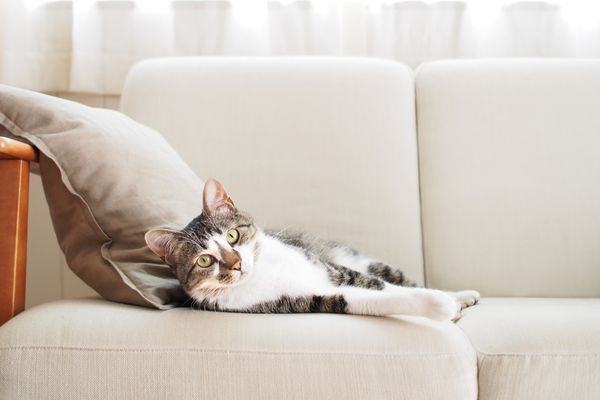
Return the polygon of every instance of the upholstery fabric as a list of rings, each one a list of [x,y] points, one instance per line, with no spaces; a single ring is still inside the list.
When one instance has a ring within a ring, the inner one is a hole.
[[[178,58],[143,62],[132,69],[123,92],[122,111],[138,121],[159,130],[193,169],[204,177],[214,176],[221,181],[238,207],[254,215],[258,224],[266,228],[295,228],[348,244],[372,256],[402,267],[410,278],[422,284],[422,264],[413,79],[411,70],[399,63],[363,59],[316,58]]]
[[[600,155],[600,61],[594,60],[484,60],[486,61],[439,62],[423,65],[416,77],[424,246],[428,285],[449,289],[474,288],[487,296],[600,297]]]
[[[600,299],[485,298],[477,306],[466,310],[458,324],[465,332],[478,353],[479,375],[479,400],[555,400],[564,399],[591,400],[600,399],[600,311]]]
[[[2,85],[0,89],[0,124],[17,137],[28,140],[41,150],[40,171],[56,234],[69,266],[77,275],[106,299],[151,307],[169,308],[186,298],[169,267],[145,246],[144,233],[152,227],[163,226],[181,227],[201,211],[202,182],[167,143],[159,133],[137,123],[119,112],[88,107],[72,102],[37,93]]]
[[[8,400],[101,398],[108,399],[294,399],[445,399],[468,400],[477,397],[475,354],[462,331],[450,322],[441,323],[419,318],[379,317],[321,314],[248,314],[208,312],[179,308],[162,312],[93,299],[80,299],[48,303],[29,310],[10,321],[0,329],[0,398]]]

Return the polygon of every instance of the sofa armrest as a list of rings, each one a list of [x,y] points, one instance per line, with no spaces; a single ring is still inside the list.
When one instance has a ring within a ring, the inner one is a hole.
[[[29,163],[37,159],[37,152],[32,146],[9,138],[0,137],[0,326],[8,320],[23,310],[25,303],[25,284],[26,268],[28,207],[29,187]]]

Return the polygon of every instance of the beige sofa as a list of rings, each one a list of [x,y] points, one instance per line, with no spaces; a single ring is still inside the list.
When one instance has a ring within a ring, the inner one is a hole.
[[[161,131],[201,177],[216,176],[225,183],[239,206],[253,212],[262,226],[293,226],[345,242],[403,267],[413,280],[443,289],[479,289],[484,297],[478,306],[468,309],[457,324],[402,317],[377,318],[340,315],[249,315],[193,311],[187,308],[159,311],[112,303],[96,298],[53,302],[25,311],[0,328],[0,399],[461,399],[600,399],[600,61],[453,61],[424,64],[416,73],[398,63],[361,59],[309,58],[257,59],[188,59],[144,61],[130,72],[122,98],[122,112]]]

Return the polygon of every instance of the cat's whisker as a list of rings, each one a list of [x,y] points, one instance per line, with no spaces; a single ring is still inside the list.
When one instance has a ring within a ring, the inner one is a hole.
[[[290,229],[289,225],[288,227],[285,227],[278,231],[279,232],[274,233],[275,236],[278,236],[282,234],[286,231]]]

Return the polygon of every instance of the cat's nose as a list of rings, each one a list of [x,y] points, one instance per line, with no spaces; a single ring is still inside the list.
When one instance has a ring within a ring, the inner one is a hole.
[[[238,261],[234,263],[231,267],[232,270],[239,270],[237,271],[241,270],[241,265],[240,261]]]

